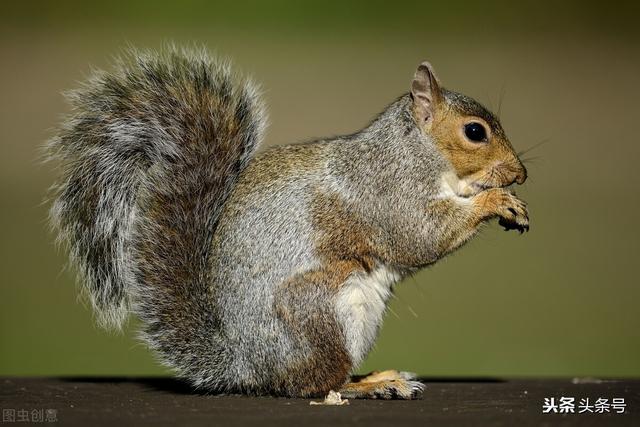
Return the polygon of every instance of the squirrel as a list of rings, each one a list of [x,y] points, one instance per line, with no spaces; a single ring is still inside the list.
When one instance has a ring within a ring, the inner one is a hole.
[[[467,242],[487,220],[498,217],[506,229],[529,230],[528,207],[507,186],[524,183],[528,174],[495,115],[470,97],[443,88],[429,62],[419,64],[408,91],[390,104],[363,129],[353,134],[258,150],[268,120],[258,85],[203,48],[168,47],[157,52],[132,50],[117,61],[113,72],[97,71],[78,89],[67,94],[73,109],[47,145],[49,156],[60,164],[50,215],[52,224],[65,245],[100,326],[119,329],[131,312],[142,320],[141,336],[162,362],[194,387],[208,392],[299,397],[321,396],[334,389],[351,398],[420,398],[424,387],[413,374],[391,370],[350,378],[372,347],[396,283],[439,260]]]

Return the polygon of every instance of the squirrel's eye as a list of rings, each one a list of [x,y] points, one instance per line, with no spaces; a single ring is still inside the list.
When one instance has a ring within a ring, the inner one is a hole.
[[[464,125],[464,131],[466,136],[470,141],[477,142],[487,142],[487,133],[485,127],[481,124],[477,122],[472,122]]]

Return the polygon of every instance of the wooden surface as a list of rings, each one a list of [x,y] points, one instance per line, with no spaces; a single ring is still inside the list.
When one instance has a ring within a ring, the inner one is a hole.
[[[55,418],[57,425],[101,426],[156,425],[232,426],[249,425],[271,426],[360,425],[376,426],[381,425],[469,425],[515,426],[530,425],[640,425],[640,380],[618,380],[602,381],[585,379],[579,382],[570,379],[558,380],[483,380],[423,379],[427,386],[423,399],[416,401],[399,401],[351,400],[349,406],[309,406],[309,400],[265,397],[221,396],[193,393],[189,387],[176,380],[167,378],[0,378],[0,404],[4,421],[1,425],[26,424],[25,422],[11,421],[11,415],[25,417],[25,412],[38,418],[38,409],[45,419],[31,424],[52,425],[45,418]],[[544,398],[554,397],[558,399],[563,396],[576,398],[576,407],[579,399],[589,397],[593,403],[597,398],[624,398],[626,406],[623,414],[616,413],[542,414]]]

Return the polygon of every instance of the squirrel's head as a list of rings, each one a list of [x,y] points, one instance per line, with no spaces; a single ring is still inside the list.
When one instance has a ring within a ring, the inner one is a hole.
[[[496,116],[472,98],[442,88],[429,62],[424,62],[418,67],[413,80],[411,90],[414,117],[419,126],[431,139],[452,166],[459,182],[456,187],[460,195],[468,196],[488,188],[509,186],[514,183],[523,184],[527,177],[527,172],[513,148]]]

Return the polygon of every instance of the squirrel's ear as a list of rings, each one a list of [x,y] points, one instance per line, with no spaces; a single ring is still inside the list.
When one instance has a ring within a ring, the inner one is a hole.
[[[411,96],[413,100],[416,115],[418,119],[424,122],[429,120],[433,117],[436,106],[442,100],[442,94],[439,82],[430,63],[425,61],[421,63],[415,73],[411,88]]]

